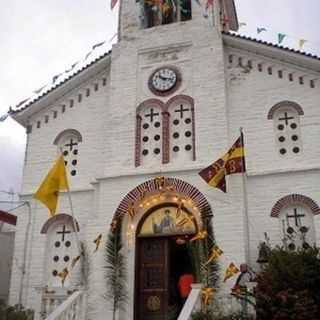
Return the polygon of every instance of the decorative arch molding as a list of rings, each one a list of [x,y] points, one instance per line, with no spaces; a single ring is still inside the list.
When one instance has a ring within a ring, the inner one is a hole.
[[[144,199],[147,192],[160,192],[166,190],[169,192],[171,191],[179,193],[192,200],[195,205],[198,209],[200,213],[202,220],[211,218],[213,215],[210,205],[202,193],[196,188],[190,184],[182,180],[176,178],[164,177],[158,177],[154,179],[149,180],[139,185],[129,192],[123,199],[116,210],[112,219],[111,228],[114,228],[123,218],[127,214],[131,204]]]
[[[141,134],[142,119],[141,112],[146,108],[152,106],[154,106],[160,109],[160,112],[163,120],[164,116],[165,110],[165,105],[161,100],[153,98],[144,101],[137,107],[136,112],[136,125],[135,146],[135,166],[137,167],[141,165],[141,150],[142,148],[141,143],[142,133]],[[166,126],[164,123],[164,119],[162,122],[162,136],[163,134]],[[164,148],[164,139],[162,139],[162,148]]]
[[[80,230],[79,225],[76,219],[72,219],[74,218],[72,216],[67,214],[61,213],[62,214],[57,214],[54,216],[48,219],[44,224],[41,229],[41,234],[47,234],[47,232],[52,225],[58,223],[65,224],[69,224],[74,230],[74,225],[73,221],[74,221],[77,229],[77,233]]]
[[[191,117],[191,122],[192,126],[191,130],[192,134],[192,160],[195,161],[196,159],[196,154],[195,149],[196,151],[195,140],[195,118],[194,103],[194,99],[188,95],[184,95],[180,94],[182,95],[177,95],[169,99],[166,104],[166,113],[170,115],[170,110],[171,105],[173,105],[177,102],[182,101],[180,102],[185,101],[190,105]],[[167,143],[169,150],[169,141]],[[168,157],[168,163],[169,161],[169,155]],[[169,135],[168,134],[168,138],[169,140]]]
[[[152,105],[156,105],[157,106],[163,111],[165,110],[165,102],[164,104],[161,100],[154,98],[150,98],[152,99],[148,99],[139,104],[139,105],[136,110],[136,114],[138,115],[142,110],[143,109],[148,106]]]
[[[271,211],[271,217],[279,217],[279,215],[282,209],[290,205],[295,204],[302,204],[309,208],[314,215],[316,215],[320,214],[320,209],[318,205],[315,201],[308,197],[303,195],[297,194],[292,194],[284,197],[277,201],[277,202],[273,207]]]
[[[62,137],[66,135],[72,135],[76,137],[78,141],[78,142],[82,142],[82,136],[79,131],[78,131],[75,129],[66,129],[58,134],[56,138],[55,138],[53,143],[54,145],[58,145]]]
[[[289,101],[282,101],[276,104],[269,110],[267,118],[270,120],[273,119],[275,113],[281,108],[285,107],[289,107],[295,109],[299,116],[304,115],[304,112],[301,106],[295,102]]]
[[[167,101],[165,105],[167,110],[169,108],[171,104],[175,103],[176,101],[181,100],[187,101],[190,105],[193,111],[194,107],[194,99],[191,97],[187,95],[181,95],[183,94],[174,96]]]
[[[155,105],[159,107],[162,111],[162,112],[166,112],[170,106],[172,104],[178,100],[182,100],[186,101],[190,103],[192,110],[194,107],[194,99],[191,97],[187,95],[184,95],[180,94],[182,95],[177,95],[172,97],[165,103],[158,99],[154,98],[148,99],[139,104],[139,105],[136,110],[136,112],[137,116],[138,116],[142,109],[146,107],[151,105]]]

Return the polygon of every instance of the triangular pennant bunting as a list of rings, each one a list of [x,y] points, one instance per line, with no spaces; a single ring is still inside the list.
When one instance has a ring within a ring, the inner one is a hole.
[[[98,47],[103,45],[106,41],[104,41],[99,43],[98,43],[94,45],[93,44],[92,50],[94,50]]]
[[[281,44],[286,36],[288,36],[286,34],[278,33],[278,44]]]
[[[265,32],[268,30],[266,28],[262,27],[257,27],[257,34],[260,34],[261,32]]]
[[[9,116],[8,113],[3,115],[0,117],[0,122],[4,122],[8,117]]]
[[[301,51],[304,45],[307,41],[306,39],[299,39],[299,48]]]
[[[111,5],[111,10],[114,8],[118,1],[119,0],[111,0],[110,7]]]

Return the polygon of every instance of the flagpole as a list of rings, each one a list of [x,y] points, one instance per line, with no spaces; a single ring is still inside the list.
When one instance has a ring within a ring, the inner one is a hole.
[[[74,231],[77,245],[79,252],[80,256],[82,253],[80,240],[78,236],[78,229],[77,227],[75,218],[74,213],[73,207],[70,190],[70,186],[68,186],[67,190],[67,194],[69,202],[70,208],[73,224]],[[63,158],[64,158],[63,153],[63,151],[61,147],[60,149],[60,153]],[[65,170],[66,177],[68,175],[67,170]],[[69,181],[68,177],[67,180],[68,181]]]
[[[248,205],[247,184],[247,178],[245,162],[245,158],[244,153],[242,158],[241,156],[242,166],[242,175],[243,197],[243,205],[244,213],[243,211],[244,232],[245,254],[246,263],[250,265],[250,235],[249,224],[248,209]],[[243,146],[243,150],[245,150],[244,145],[243,133],[243,129],[244,128],[240,127],[240,133],[241,145]]]
[[[118,42],[120,42],[122,36],[121,32],[122,14],[123,7],[122,9],[122,1],[120,0],[119,4],[118,17],[118,28],[117,32],[118,36]],[[111,10],[113,9],[112,7]]]
[[[77,245],[79,252],[80,256],[82,254],[81,245],[78,235],[78,229],[76,223],[76,221],[74,215],[73,205],[72,203],[70,190],[68,188],[67,193],[69,201],[71,214],[72,216],[74,232],[75,234]]]
[[[70,189],[68,189],[67,192],[70,205],[70,209],[72,217],[75,236],[79,252],[79,256],[82,256],[83,260],[83,265],[84,267],[82,272],[84,284],[84,286],[86,289],[88,284],[87,282],[88,272],[85,262],[86,264],[85,257],[85,253],[81,248],[81,243],[79,238],[77,229],[76,222],[74,215],[73,205],[72,202]]]

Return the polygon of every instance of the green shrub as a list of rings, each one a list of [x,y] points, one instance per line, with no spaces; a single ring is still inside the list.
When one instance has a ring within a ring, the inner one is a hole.
[[[257,281],[258,283],[256,290],[257,320],[314,320],[319,319],[320,307],[320,266],[319,249],[315,248],[299,249],[295,251],[291,251],[278,247],[271,251],[268,265],[264,271],[258,275]]]
[[[32,310],[23,308],[22,306],[17,305],[13,306],[9,306],[7,305],[2,301],[0,301],[0,320],[32,320],[34,315],[34,313]]]
[[[192,317],[192,320],[250,320],[254,319],[250,316],[246,316],[239,312],[238,313],[234,313],[227,315],[215,315],[212,313],[210,312],[198,311],[194,313],[193,313],[191,317]]]

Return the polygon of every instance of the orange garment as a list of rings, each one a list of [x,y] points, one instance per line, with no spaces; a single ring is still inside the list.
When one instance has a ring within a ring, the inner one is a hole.
[[[186,298],[189,294],[191,290],[191,284],[194,283],[194,278],[192,274],[184,274],[180,276],[178,284],[179,291],[182,298]]]

